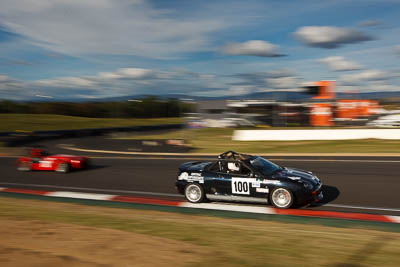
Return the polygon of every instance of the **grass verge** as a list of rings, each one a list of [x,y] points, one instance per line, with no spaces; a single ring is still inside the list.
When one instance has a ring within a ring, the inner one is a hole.
[[[45,114],[0,114],[0,131],[10,132],[11,131],[27,131],[50,130],[64,130],[75,129],[94,128],[117,127],[139,126],[146,125],[174,124],[183,122],[180,118],[162,118],[140,119],[101,118],[92,118],[69,116]]]
[[[122,139],[161,139],[178,138],[185,139],[196,149],[192,152],[207,153],[221,153],[228,150],[233,150],[245,153],[400,153],[400,140],[384,140],[372,139],[354,140],[332,141],[232,141],[233,129],[208,128],[202,129],[188,129],[172,131],[164,133],[152,135],[144,135],[136,134]]]
[[[97,229],[112,229],[123,235],[126,239],[139,234],[149,240],[162,238],[163,242],[147,248],[150,252],[173,251],[168,249],[172,242],[179,242],[180,246],[194,249],[196,251],[185,251],[197,255],[196,261],[179,263],[183,266],[205,266],[209,265],[230,266],[309,266],[313,265],[344,266],[400,266],[400,233],[375,230],[356,227],[344,228],[325,226],[314,224],[304,224],[248,219],[233,219],[147,210],[114,208],[23,199],[8,198],[0,197],[0,221],[5,221],[17,225],[21,222],[29,222],[23,226],[41,224],[45,233],[47,228],[69,230],[56,226],[65,225],[90,227],[84,229],[88,239],[93,241],[92,247],[99,248],[105,245],[100,243]],[[117,258],[124,258],[129,251],[119,250],[117,246],[107,246]],[[75,230],[65,234],[71,240],[77,240],[80,233]],[[18,236],[22,229],[14,228],[14,236]],[[24,245],[29,244],[31,236],[26,235]],[[56,234],[53,241],[47,237],[46,242],[55,242],[59,238]],[[13,241],[3,240],[2,247]],[[165,262],[164,266],[171,266],[176,263]],[[139,262],[131,262],[139,266]]]

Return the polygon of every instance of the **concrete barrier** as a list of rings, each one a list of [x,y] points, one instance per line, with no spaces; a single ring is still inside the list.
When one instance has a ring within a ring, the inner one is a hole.
[[[236,141],[289,141],[312,140],[342,140],[365,139],[383,139],[396,140],[400,139],[400,129],[316,129],[314,130],[236,130],[233,135],[232,139]]]

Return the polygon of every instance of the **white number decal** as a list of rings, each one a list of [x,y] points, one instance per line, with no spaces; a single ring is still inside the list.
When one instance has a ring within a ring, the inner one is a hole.
[[[232,188],[232,193],[235,194],[242,194],[249,195],[250,193],[249,187],[250,189],[250,183],[249,179],[243,178],[232,178],[231,186]]]

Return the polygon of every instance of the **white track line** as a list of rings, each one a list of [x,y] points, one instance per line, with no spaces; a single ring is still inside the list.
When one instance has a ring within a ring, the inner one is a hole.
[[[364,160],[348,159],[350,160],[342,159],[344,160],[340,159],[278,159],[268,158],[269,160],[278,161],[290,161],[309,162],[355,162],[374,163],[400,163],[400,160]]]
[[[353,209],[357,209],[372,210],[385,211],[389,211],[400,212],[400,209],[389,208],[373,207],[354,206],[350,205],[331,204],[326,204],[322,206],[333,207],[344,208]]]
[[[207,209],[214,210],[224,210],[228,211],[245,212],[251,213],[270,214],[275,214],[274,209],[266,207],[258,207],[243,205],[228,205],[220,204],[206,203],[202,203],[194,204],[186,202],[184,202],[179,205],[180,207],[191,208]]]
[[[141,155],[168,156],[168,155],[175,156],[180,156],[183,154],[181,153],[174,153],[156,152],[152,153],[146,152],[133,152],[121,151],[101,150],[97,150],[85,149],[73,147],[62,145],[57,145],[57,147],[68,150],[84,152],[99,153],[110,154],[114,154],[133,155]],[[205,156],[209,156],[209,154],[204,154]],[[202,154],[198,154],[198,156],[204,155]]]
[[[202,161],[200,160],[207,161],[213,161],[217,159],[217,156],[213,157],[194,157],[197,155],[188,155],[186,156],[181,154],[181,157],[171,157],[171,155],[166,155],[155,157],[150,154],[146,157],[139,157],[132,155],[131,157],[125,156],[94,156],[88,155],[89,158],[94,159],[99,159],[122,160],[183,160]],[[400,160],[372,160],[344,159],[296,159],[290,158],[286,159],[282,158],[274,158],[267,156],[260,155],[272,161],[298,162],[347,162],[370,163],[400,163]],[[0,156],[0,158],[17,158],[20,156]]]
[[[396,223],[400,223],[400,216],[396,216],[384,215],[387,217],[391,220]]]
[[[130,152],[123,152],[113,151],[107,154],[131,154],[131,156],[96,156],[88,155],[89,158],[95,159],[128,160],[136,159],[139,160],[191,160],[195,161],[200,160],[216,160],[218,155],[212,157],[208,154],[202,154],[186,155],[182,153],[152,153],[142,152],[142,154],[134,154]],[[300,162],[348,162],[371,163],[400,163],[400,160],[373,160],[351,159],[315,159],[277,158],[272,158],[277,155],[260,154],[256,154],[266,158],[272,161]],[[330,155],[323,155],[322,157],[344,157],[346,156]],[[0,156],[0,158],[17,158],[20,156]],[[308,155],[304,157],[321,157],[321,155]],[[382,156],[374,156],[377,157],[399,157],[398,155],[394,156],[388,156],[384,155]],[[366,157],[368,156],[363,156],[357,155],[357,157]],[[143,157],[138,157],[137,155],[141,155]],[[291,154],[287,156],[293,157]],[[301,155],[297,155],[298,157],[302,157]],[[79,151],[85,151],[84,149]]]
[[[90,188],[80,187],[60,186],[50,185],[26,184],[18,183],[0,183],[0,185],[22,186],[35,187],[44,187],[57,189],[78,190],[88,191],[95,192],[101,192],[118,193],[137,194],[146,195],[159,196],[176,197],[183,198],[183,196],[179,194],[151,192],[141,191],[119,190],[105,189]],[[352,205],[328,204],[326,204],[321,207],[327,206],[325,207],[335,207],[339,208],[358,209],[371,210],[380,211],[385,211],[400,212],[400,209],[393,208],[375,207],[352,206]],[[0,187],[0,191],[5,188],[4,187]]]
[[[58,191],[56,192],[51,192],[46,194],[46,196],[55,197],[72,198],[81,199],[100,200],[111,200],[116,195],[102,194],[87,193],[69,192]]]
[[[397,160],[359,160],[353,159],[355,160],[349,159],[351,160],[321,159],[291,159],[273,158],[265,157],[269,160],[274,161],[298,162],[348,162],[371,163],[400,163],[400,160],[396,161]],[[217,159],[217,157],[212,158],[204,157],[178,157],[150,157],[152,156],[146,157],[108,157],[94,156],[90,156],[90,158],[105,159],[126,159],[133,160],[131,159],[144,160],[199,160],[208,161],[208,160],[212,161]]]
[[[85,191],[100,192],[118,193],[138,194],[145,195],[164,196],[175,197],[179,197],[183,198],[183,196],[179,194],[150,192],[142,191],[119,190],[106,189],[90,188],[81,187],[59,186],[51,185],[33,184],[11,183],[0,183],[2,185],[22,186],[35,187],[44,187],[58,189],[79,190]]]
[[[174,153],[156,152],[152,153],[146,152],[133,152],[121,151],[99,150],[95,150],[79,148],[70,146],[66,146],[62,144],[58,144],[57,147],[64,149],[76,151],[96,153],[113,154],[133,155],[166,156],[185,156],[185,153]],[[380,160],[345,160],[325,159],[327,160],[321,159],[298,159],[300,160],[292,159],[281,159],[287,161],[327,161],[360,162],[384,162],[399,163],[400,160],[392,160],[388,161]],[[215,159],[219,154],[201,153],[191,154],[186,156],[197,157],[195,156],[216,157],[212,159]],[[322,156],[334,156],[341,157],[345,156],[356,157],[365,157],[370,155],[361,155],[357,154],[353,155],[340,155],[342,154],[336,155],[328,154]],[[321,154],[311,155],[313,154],[301,155],[292,155],[288,154],[288,156],[297,156],[301,157],[308,156],[321,156]],[[263,154],[259,154],[260,156],[271,157],[277,156],[277,155]],[[391,155],[384,155],[381,157],[398,157],[398,154],[395,154],[395,156]],[[280,156],[286,156],[284,155],[278,155]],[[181,159],[185,159],[184,157]]]
[[[243,205],[220,204],[212,203],[204,203],[194,204],[186,202],[180,202],[178,206],[182,208],[192,208],[212,210],[232,211],[237,212],[261,214],[280,214],[277,209],[266,207]],[[36,191],[41,195],[52,197],[57,197],[79,199],[97,200],[104,201],[114,201],[114,198],[119,196],[114,195],[104,194],[89,193],[75,192],[68,192],[64,191],[50,192],[43,193],[40,191]],[[386,218],[385,222],[400,223],[400,216],[382,215],[375,215],[373,221],[383,221],[384,218]],[[295,213],[290,215],[298,216],[325,217],[331,217],[329,216],[324,216],[321,211],[313,211],[313,214],[302,214],[301,212],[297,214]],[[353,215],[358,220],[363,220],[363,214],[349,213]],[[338,214],[337,218],[346,219],[346,216],[340,215],[340,213],[336,213]],[[5,188],[0,187],[0,191]],[[132,203],[136,203],[133,200]],[[169,205],[167,204],[161,204],[164,205]]]

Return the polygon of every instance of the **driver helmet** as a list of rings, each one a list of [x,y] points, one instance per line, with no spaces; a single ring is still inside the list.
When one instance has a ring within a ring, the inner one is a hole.
[[[38,157],[38,158],[44,155],[44,151],[41,149],[31,149],[30,151],[30,155],[33,157]]]
[[[231,171],[239,171],[239,164],[238,164],[234,162],[228,162],[228,169]]]

